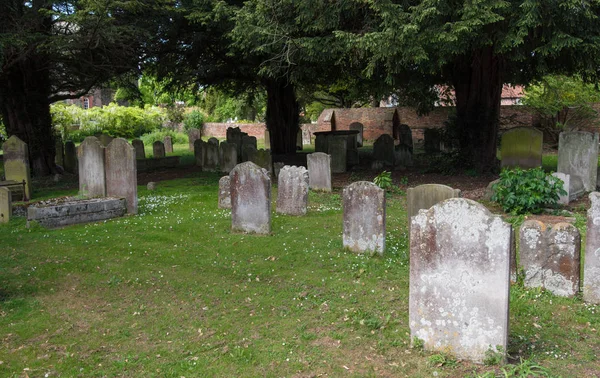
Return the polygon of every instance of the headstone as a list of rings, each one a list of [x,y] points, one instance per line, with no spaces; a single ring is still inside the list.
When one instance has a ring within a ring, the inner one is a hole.
[[[342,173],[346,172],[347,168],[347,142],[346,138],[340,138],[330,138],[329,142],[328,151],[331,158],[331,171],[334,173]]]
[[[394,143],[393,138],[389,135],[383,134],[376,140],[373,146],[373,160],[383,161],[386,165],[393,166],[395,157],[394,154]]]
[[[265,149],[269,149],[271,148],[270,143],[270,134],[268,130],[266,129],[265,128],[264,137],[264,143]]]
[[[6,187],[0,187],[0,223],[8,223],[12,215],[12,196],[10,190]]]
[[[241,139],[242,147],[242,161],[247,161],[249,160],[248,151],[251,149],[247,146],[253,147],[256,151],[257,149],[257,141],[256,137],[249,136],[247,135],[243,135]]]
[[[303,142],[302,131],[300,127],[297,132],[296,145],[296,150],[300,151],[303,150]]]
[[[516,127],[507,131],[502,135],[501,146],[501,167],[507,167],[509,168],[518,167],[525,169],[541,167],[542,163],[543,133],[535,128],[529,127]]]
[[[105,161],[105,149],[96,137],[91,136],[85,138],[83,142],[79,145],[77,152],[78,159],[79,183],[79,194],[85,198],[106,197]]]
[[[572,297],[579,292],[580,261],[580,239],[579,230],[569,223],[559,223],[550,228],[540,221],[534,220],[527,220],[520,226],[520,264],[524,272],[524,287],[542,287],[558,296]]]
[[[563,189],[565,190],[566,194],[567,195],[559,195],[559,198],[558,203],[560,204],[567,205],[569,204],[569,200],[570,194],[569,196],[570,184],[570,175],[563,173],[557,172],[553,172],[552,176],[556,177],[562,181],[563,183]]]
[[[252,162],[244,162],[236,166],[230,173],[230,183],[232,214],[232,231],[247,232],[262,234],[269,234],[271,230],[271,182],[267,171]]]
[[[165,136],[163,140],[165,154],[173,153],[173,147],[172,138],[169,136]],[[137,150],[136,151],[137,153]]]
[[[412,131],[410,127],[406,124],[400,124],[398,128],[399,138],[399,145],[403,145],[407,147],[412,154],[413,151],[413,140]]]
[[[156,158],[161,158],[165,157],[165,147],[162,141],[155,141],[153,144],[153,157]]]
[[[57,136],[55,142],[55,164],[60,166],[64,168],[64,145],[62,140],[60,136]]]
[[[228,173],[237,165],[237,145],[225,141],[220,143],[220,153],[221,157],[220,164],[220,171]]]
[[[322,152],[317,152],[307,155],[307,165],[309,176],[309,188],[316,191],[332,192],[331,167],[331,156]]]
[[[242,132],[239,127],[233,128],[229,127],[226,131],[226,139],[228,143],[234,143],[237,147],[238,151],[238,162],[242,160],[242,137],[247,134]]]
[[[569,192],[571,200],[575,199],[580,196],[586,191],[591,191],[595,190],[596,185],[598,161],[598,144],[599,140],[597,132],[593,134],[586,132],[562,132],[559,136],[558,167],[556,171],[570,175],[570,188]]]
[[[138,201],[137,194],[137,168],[135,154],[135,150],[124,138],[116,138],[106,147],[105,152],[106,191],[107,196],[125,198],[127,207],[127,212],[131,214],[137,214]]]
[[[66,172],[73,173],[77,173],[77,154],[75,145],[73,141],[68,141],[65,143],[64,158],[64,165],[63,167]]]
[[[218,147],[219,145],[219,140],[217,138],[213,137],[212,137],[208,139],[207,143],[210,143]]]
[[[223,176],[219,181],[219,189],[218,204],[218,208],[225,209],[231,209],[231,204],[230,181],[230,176]]]
[[[135,149],[136,157],[136,159],[145,159],[145,153],[144,144],[142,140],[138,139],[133,139],[132,141],[132,145]]]
[[[303,145],[311,145],[312,143],[311,137],[311,133],[308,127],[307,127],[302,130],[303,140]]]
[[[270,150],[260,149],[249,155],[249,160],[253,162],[260,167],[266,170],[270,175],[272,172],[272,159],[271,155]]]
[[[278,181],[278,194],[276,206],[276,212],[281,214],[294,215],[306,215],[307,210],[309,183],[308,170],[304,167],[289,166],[285,165],[279,172]]]
[[[202,139],[198,139],[194,141],[194,147],[195,165],[200,167],[203,168],[206,154],[205,142],[202,141]]]
[[[99,134],[98,139],[102,146],[105,147],[114,139],[112,136],[105,134]]]
[[[441,133],[439,129],[432,128],[428,128],[424,130],[424,149],[426,153],[435,153],[440,152],[441,148]]]
[[[454,189],[448,186],[439,184],[425,184],[412,188],[408,188],[406,193],[407,209],[407,214],[409,225],[411,224],[411,218],[418,214],[419,210],[423,209],[427,210],[434,205],[448,199],[461,197],[461,193],[460,189]]]
[[[190,151],[194,151],[195,145],[195,141],[200,139],[201,137],[201,131],[196,128],[192,128],[188,130],[189,149]]]
[[[395,147],[394,156],[395,162],[395,166],[396,165],[403,167],[409,167],[413,165],[412,157],[412,153],[409,148],[405,145],[399,145]]]
[[[206,171],[217,172],[219,165],[219,152],[218,145],[215,145],[214,142],[208,142],[203,144],[204,150],[205,148],[203,170]]]
[[[584,263],[583,288],[583,298],[585,302],[600,304],[600,192],[591,192],[589,198],[591,203],[587,213],[587,223],[586,242]]]
[[[493,215],[482,205],[469,199],[453,198],[437,204],[427,210],[421,210],[412,219],[410,230],[409,324],[412,339],[421,339],[426,350],[448,352],[458,358],[482,363],[488,350],[504,354],[507,348],[508,334],[509,284],[511,225],[501,220],[500,216]]]
[[[358,122],[354,122],[349,125],[349,130],[356,130],[360,132],[356,135],[357,146],[362,148],[363,144],[363,137],[364,127],[362,123]]]
[[[20,139],[15,135],[13,135],[4,142],[2,146],[3,150],[4,172],[7,181],[15,181],[21,184],[25,179],[24,200],[31,200],[31,178],[29,161],[28,148],[27,144]]]
[[[366,181],[357,181],[344,188],[343,193],[343,246],[351,251],[360,253],[367,252],[382,254],[385,249],[386,227],[386,210],[385,191],[373,183]]]
[[[256,156],[257,148],[250,144],[247,144],[242,146],[242,157],[241,162],[249,161],[255,157]]]

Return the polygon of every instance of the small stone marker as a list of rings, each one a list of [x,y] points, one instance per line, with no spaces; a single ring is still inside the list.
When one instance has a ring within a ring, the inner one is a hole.
[[[520,264],[525,273],[524,282],[525,287],[542,287],[559,296],[572,297],[579,292],[580,261],[580,237],[579,232],[573,225],[566,223],[559,223],[550,228],[540,221],[534,220],[527,220],[520,226]]]
[[[124,138],[116,138],[105,148],[106,196],[125,198],[126,200],[127,212],[131,214],[137,214],[138,201],[137,192],[137,168],[135,154],[135,150]]]
[[[600,192],[591,192],[589,196],[591,204],[587,212],[587,224],[586,243],[584,264],[583,287],[583,298],[585,302],[600,304]]]
[[[12,215],[12,196],[10,190],[6,187],[0,187],[0,223],[8,223]]]
[[[231,203],[230,180],[230,176],[223,176],[219,181],[219,189],[218,204],[218,208],[225,209],[231,209]]]
[[[362,123],[358,122],[354,122],[349,125],[349,130],[355,130],[359,131],[359,132],[356,137],[358,147],[362,147],[363,145],[363,135],[364,127]]]
[[[220,143],[220,153],[221,157],[220,166],[220,171],[228,173],[237,165],[237,145],[225,141]]]
[[[77,152],[78,157],[79,185],[79,195],[87,198],[102,197],[106,196],[105,161],[105,149],[96,137],[91,136],[85,138],[83,142],[79,145]]]
[[[509,167],[507,168],[519,167],[525,169],[541,167],[542,163],[543,133],[535,128],[529,127],[516,127],[507,131],[502,135],[501,146],[501,167]]]
[[[64,168],[64,145],[62,140],[60,136],[57,136],[55,142],[55,164],[60,166]]]
[[[153,157],[156,158],[161,158],[165,157],[165,147],[162,141],[155,141],[153,144]]]
[[[230,173],[230,183],[232,214],[232,231],[236,232],[248,232],[260,234],[269,234],[271,230],[271,184],[269,176],[266,170],[258,166],[252,162],[244,162],[236,166]]]
[[[309,183],[308,170],[304,167],[289,166],[285,165],[279,172],[278,181],[278,194],[276,206],[276,212],[289,215],[306,215],[307,210]]]
[[[409,323],[412,339],[421,339],[426,350],[448,352],[458,358],[482,362],[490,348],[496,353],[506,353],[508,336],[509,282],[511,227],[498,216],[493,215],[483,206],[475,201],[459,198],[453,198],[437,204],[427,210],[421,210],[412,219],[410,231],[410,268]]]
[[[208,171],[215,172],[218,170],[219,162],[219,150],[218,145],[215,145],[213,140],[213,142],[208,142],[203,144],[204,151],[204,160],[203,171]]]
[[[571,200],[575,199],[580,196],[586,191],[594,191],[596,187],[598,160],[598,146],[599,138],[597,133],[579,132],[562,132],[559,136],[558,164],[557,171],[566,174],[570,174],[570,188],[569,192]]]
[[[64,158],[64,167],[63,167],[66,172],[73,173],[77,173],[77,154],[75,145],[73,141],[68,141],[65,143]]]
[[[394,154],[394,143],[393,138],[389,135],[383,134],[376,140],[373,146],[373,159],[377,161],[382,161],[385,165],[393,166],[395,157]]]
[[[202,139],[198,139],[194,141],[194,147],[195,165],[200,167],[203,168],[206,155],[205,144],[205,143]]]
[[[172,153],[173,153],[173,147],[172,138],[169,136],[165,136],[163,140],[165,154]]]
[[[450,198],[457,198],[461,196],[461,191],[458,189],[454,189],[448,186],[439,184],[424,184],[416,187],[407,189],[407,213],[409,225],[410,226],[412,217],[418,214],[420,209],[428,209],[434,205]]]
[[[270,174],[272,173],[272,160],[270,150],[259,149],[251,154],[249,156],[250,161],[254,162],[255,164],[264,169]]]
[[[195,141],[200,139],[201,137],[201,133],[199,129],[195,128],[192,128],[188,130],[189,149],[190,151],[194,151],[195,145]]]
[[[331,172],[336,173],[342,173],[346,172],[347,168],[347,139],[339,137],[333,137],[335,138],[330,138],[328,148],[329,154],[331,157]]]
[[[357,181],[344,188],[343,193],[343,246],[354,252],[371,252],[382,255],[385,249],[386,225],[386,210],[385,191],[373,183],[365,181]]]
[[[136,157],[136,159],[145,159],[145,153],[144,144],[142,140],[138,139],[133,139],[132,141],[132,145],[135,149]]]
[[[570,175],[563,173],[557,172],[553,172],[552,176],[556,177],[562,181],[563,181],[563,188],[566,192],[566,195],[559,195],[559,199],[558,202],[559,204],[568,205],[570,196],[569,194],[570,186]]]
[[[29,162],[28,148],[27,144],[20,139],[15,135],[13,135],[4,142],[2,146],[3,151],[4,171],[5,177],[7,181],[14,181],[18,183],[25,181],[25,186],[23,195],[25,200],[31,200],[31,178]]]
[[[317,152],[307,155],[307,165],[309,176],[309,188],[316,191],[332,192],[331,167],[331,156],[322,152]]]

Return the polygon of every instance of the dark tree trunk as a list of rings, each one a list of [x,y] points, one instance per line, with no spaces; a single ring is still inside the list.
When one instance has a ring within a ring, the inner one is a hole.
[[[299,105],[296,99],[295,91],[293,85],[282,80],[266,79],[265,84],[267,92],[266,126],[269,131],[271,150],[272,154],[295,154],[297,133],[299,129]]]
[[[453,68],[452,77],[456,97],[457,127],[459,135],[461,160],[465,167],[471,167],[480,172],[488,172],[497,170],[498,162],[496,157],[500,107],[503,82],[502,76],[503,68],[503,59],[493,53],[493,47],[473,51],[471,56],[464,56],[456,60]]]

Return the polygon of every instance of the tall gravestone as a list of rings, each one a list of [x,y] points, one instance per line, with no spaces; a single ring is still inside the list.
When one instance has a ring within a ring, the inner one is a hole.
[[[331,167],[331,158],[329,155],[322,152],[317,152],[307,155],[307,165],[309,176],[309,188],[316,191],[332,192]]]
[[[266,170],[251,162],[246,162],[237,165],[230,173],[230,184],[232,215],[232,231],[236,232],[248,232],[260,234],[269,234],[271,230],[271,184],[269,176]]]
[[[10,190],[6,187],[0,187],[0,223],[8,223],[12,215],[12,196]]]
[[[395,161],[394,150],[394,142],[392,137],[388,134],[384,134],[378,137],[373,146],[373,157],[375,161],[382,161],[386,165],[393,166]]]
[[[347,140],[344,138],[338,137],[334,137],[329,140],[328,150],[331,157],[331,171],[334,173],[342,173],[346,172],[347,168],[347,155],[348,151],[347,146]]]
[[[363,137],[364,127],[362,123],[358,122],[354,122],[349,125],[349,130],[355,130],[359,131],[359,132],[356,137],[357,146],[362,148],[363,144]]]
[[[351,251],[361,253],[366,252],[382,254],[385,249],[386,227],[386,210],[385,191],[373,183],[365,181],[357,181],[344,188],[343,193],[343,246]]]
[[[195,165],[203,169],[206,154],[205,143],[201,140],[203,139],[198,139],[194,141],[194,147]]]
[[[165,157],[165,147],[162,141],[155,141],[153,144],[153,157],[156,158],[161,158]]]
[[[305,167],[287,166],[287,165],[280,169],[278,177],[278,194],[276,206],[276,212],[289,215],[305,215],[307,211],[309,183],[308,171]]]
[[[475,201],[459,198],[453,198],[437,204],[427,210],[421,210],[412,218],[410,234],[409,324],[412,339],[421,339],[426,350],[447,352],[459,358],[482,362],[488,349],[498,353],[505,353],[508,339],[509,278],[511,226],[498,216],[493,215],[483,206]]]
[[[223,141],[220,145],[220,153],[221,157],[220,162],[220,171],[229,173],[237,164],[237,148],[234,144]]]
[[[230,176],[223,176],[219,181],[219,189],[218,204],[218,208],[225,209],[231,209],[231,204],[230,181]]]
[[[529,127],[516,127],[507,131],[502,135],[501,146],[501,166],[510,168],[517,167],[525,169],[541,167],[542,163],[543,133],[535,128]]]
[[[25,186],[23,195],[25,200],[31,199],[31,177],[29,161],[28,148],[27,144],[14,135],[4,142],[2,146],[3,150],[4,171],[6,180],[21,183],[25,180]]]
[[[102,197],[106,196],[105,160],[105,148],[96,137],[91,136],[85,138],[83,142],[79,145],[77,152],[78,157],[79,185],[79,194],[87,198]]]
[[[203,170],[208,171],[214,172],[218,170],[219,162],[219,150],[218,145],[215,145],[214,142],[208,142],[203,144],[204,150],[205,148]]]
[[[169,136],[165,136],[163,140],[165,154],[173,153],[173,145],[172,138]]]
[[[77,173],[77,154],[75,145],[73,141],[68,141],[65,143],[64,158],[64,170],[69,173]]]
[[[142,140],[138,139],[133,139],[132,141],[132,145],[135,149],[136,157],[136,159],[145,159],[145,153],[144,144]]]
[[[527,220],[521,225],[519,233],[520,241],[520,265],[524,272],[524,286],[529,287],[542,287],[558,296],[572,297],[579,292],[580,280],[580,244],[581,240],[578,229],[567,223],[557,223],[551,228],[538,220]]]
[[[439,184],[424,184],[413,188],[408,188],[406,196],[407,206],[407,213],[409,225],[411,224],[411,218],[418,214],[419,210],[424,209],[428,209],[438,203],[451,198],[457,198],[461,196],[461,193],[460,189],[454,189],[448,186]]]
[[[189,150],[194,152],[195,145],[195,141],[200,139],[201,137],[201,131],[196,128],[192,128],[188,130],[188,132]]]
[[[562,132],[559,136],[558,165],[557,170],[559,172],[570,175],[570,188],[569,192],[571,200],[575,199],[587,191],[594,191],[596,187],[596,183],[598,162],[598,145],[599,139],[597,133],[579,132]]]
[[[131,214],[137,214],[138,203],[137,190],[137,167],[134,147],[129,144],[124,138],[116,138],[105,148],[106,196],[126,198],[127,212]]]
[[[583,285],[583,298],[585,302],[600,304],[600,192],[591,192],[589,198],[591,203],[587,213],[587,227],[584,266]]]
[[[55,164],[60,166],[64,168],[64,145],[61,137],[57,135],[55,142]]]

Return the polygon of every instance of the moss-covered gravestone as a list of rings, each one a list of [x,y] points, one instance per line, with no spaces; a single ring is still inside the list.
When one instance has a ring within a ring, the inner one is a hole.
[[[505,132],[502,137],[501,146],[501,166],[509,168],[517,167],[525,169],[541,167],[542,161],[543,133],[535,128],[527,127],[516,127]]]
[[[24,196],[24,200],[29,200],[31,197],[31,177],[27,144],[20,140],[17,136],[13,135],[3,144],[5,177],[7,181],[14,181],[18,183],[25,181]]]

